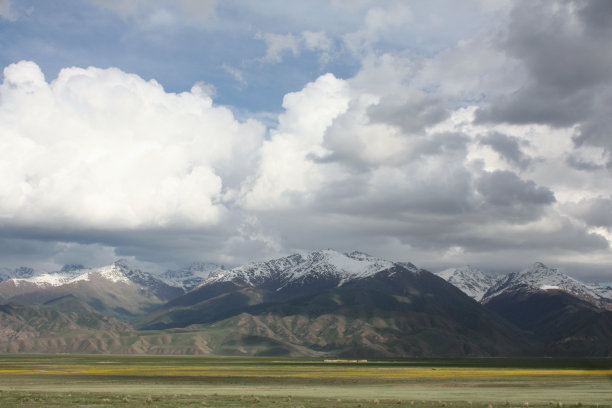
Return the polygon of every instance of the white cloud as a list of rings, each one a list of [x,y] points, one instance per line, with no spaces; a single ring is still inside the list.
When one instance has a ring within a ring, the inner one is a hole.
[[[166,26],[178,24],[185,22],[195,25],[199,25],[213,16],[219,0],[178,0],[174,1],[162,0],[132,0],[128,1],[120,0],[88,0],[92,3],[118,14],[122,19],[133,18],[148,24]]]
[[[300,54],[300,48],[299,38],[291,34],[260,33],[258,33],[254,38],[263,40],[266,44],[266,55],[261,58],[262,61],[280,63],[283,59],[283,55],[289,52],[293,55],[296,56]]]
[[[612,265],[608,242],[611,181],[606,109],[610,104],[609,79],[575,94],[591,100],[595,108],[569,103],[560,107],[585,116],[569,126],[561,114],[553,124],[531,118],[531,108],[521,110],[521,120],[477,121],[478,112],[499,103],[560,73],[573,77],[579,70],[553,66],[550,54],[567,57],[575,49],[595,51],[610,38],[606,17],[588,2],[562,2],[563,9],[578,17],[572,5],[584,6],[589,22],[581,32],[563,30],[559,41],[547,6],[520,4],[508,15],[508,1],[435,2],[359,1],[306,2],[297,7],[272,3],[245,5],[239,14],[228,13],[237,3],[223,3],[215,17],[215,1],[195,2],[146,1],[120,2],[97,2],[140,27],[158,28],[207,23],[213,48],[199,47],[192,55],[196,65],[226,43],[213,36],[230,34],[248,47],[262,44],[260,62],[282,64],[274,67],[225,57],[213,63],[242,85],[249,78],[259,77],[247,87],[267,92],[277,75],[296,69],[298,79],[311,74],[313,56],[325,65],[343,75],[324,74],[305,85],[289,81],[282,114],[254,114],[259,102],[271,94],[238,95],[253,104],[236,110],[245,122],[238,121],[228,109],[213,104],[214,86],[200,83],[181,95],[165,92],[159,84],[115,69],[67,68],[49,83],[34,63],[19,63],[6,68],[0,95],[0,255],[34,252],[62,254],[62,248],[43,248],[36,240],[94,246],[67,250],[63,259],[74,253],[131,256],[152,261],[200,259],[236,263],[299,249],[331,247],[343,250],[358,249],[427,266],[438,263],[514,264],[541,259],[597,259],[597,263]],[[605,64],[582,64],[584,72],[573,85],[579,88],[596,74],[608,78]],[[561,100],[544,96],[520,99],[539,110]],[[37,242],[20,251],[4,244],[15,238]],[[571,47],[575,35],[595,40],[586,47]],[[203,66],[191,70],[198,75],[214,75]],[[151,76],[159,75],[161,65],[151,67]],[[594,52],[593,62],[610,54]],[[121,38],[142,34],[142,30],[133,30]],[[506,23],[526,18],[517,28]],[[515,39],[512,53],[504,39]],[[542,38],[555,47],[539,47]],[[534,18],[531,10],[543,9]]]
[[[402,2],[395,2],[385,7],[372,7],[367,11],[362,26],[356,31],[343,35],[344,44],[355,54],[367,54],[373,50],[373,45],[377,42],[384,36],[396,30],[403,28],[412,21],[413,15],[409,7]]]
[[[17,17],[12,7],[11,0],[0,0],[0,17],[10,21],[15,21]]]
[[[244,85],[246,84],[246,80],[245,80],[243,71],[240,70],[227,64],[222,64],[221,68],[226,72],[232,76],[239,84]]]
[[[285,97],[280,123],[261,149],[261,162],[251,182],[245,185],[242,206],[257,215],[263,229],[281,236],[280,247],[307,248],[315,245],[349,249],[366,241],[369,249],[386,253],[391,245],[418,259],[446,256],[432,263],[483,259],[489,266],[496,262],[491,252],[503,257],[545,258],[574,251],[585,251],[601,257],[608,252],[605,236],[573,221],[562,209],[569,192],[584,194],[586,181],[597,191],[610,183],[601,181],[598,187],[587,181],[589,175],[566,167],[564,157],[572,145],[572,130],[530,125],[482,125],[473,123],[478,101],[476,90],[507,90],[520,81],[499,67],[505,59],[491,49],[476,53],[477,60],[495,57],[480,69],[477,62],[468,62],[476,44],[460,44],[453,52],[441,53],[428,60],[414,60],[407,56],[384,54],[367,56],[361,69],[353,78],[341,80],[328,75]],[[480,141],[490,132],[498,132],[514,143],[529,160],[529,166],[517,166]],[[443,65],[452,60],[459,62],[459,67],[442,70]],[[468,81],[462,85],[458,79],[463,73]]]
[[[277,63],[282,63],[285,54],[290,53],[294,56],[300,55],[303,50],[307,50],[317,53],[320,64],[327,64],[332,58],[331,54],[334,49],[334,42],[325,32],[321,31],[316,32],[307,30],[299,34],[293,34],[257,33],[255,39],[263,40],[266,44],[266,55],[260,59],[261,61]]]
[[[47,83],[37,65],[30,61],[9,65],[4,71],[4,81],[0,88],[0,170],[4,175],[0,190],[0,212],[3,222],[10,224],[49,225],[76,224],[83,228],[124,229],[176,226],[193,227],[219,223],[227,211],[223,196],[240,185],[251,169],[264,134],[263,126],[256,122],[238,123],[228,109],[213,106],[205,87],[196,84],[190,93],[173,94],[165,92],[159,84],[116,69],[64,68],[53,82]]]
[[[252,181],[245,193],[244,202],[246,207],[252,209],[269,210],[307,203],[294,203],[294,198],[305,199],[311,192],[315,192],[326,179],[322,171],[312,158],[324,156],[327,152],[322,143],[325,132],[335,118],[347,109],[349,98],[348,90],[345,81],[336,78],[330,73],[307,85],[302,91],[288,94],[284,97],[283,104],[285,111],[280,117],[278,128],[272,132],[270,139],[265,142],[261,150],[261,162]]]
[[[331,39],[327,36],[325,32],[320,31],[316,32],[310,31],[303,31],[302,34],[306,48],[310,50],[321,50],[327,52],[331,51],[333,47],[333,43]]]
[[[315,32],[311,31],[305,31],[301,33],[304,43],[305,48],[311,51],[319,52],[319,56],[318,58],[320,63],[325,64],[329,62],[332,58],[332,53],[334,50],[334,44],[332,39],[328,37],[326,33],[322,31]]]

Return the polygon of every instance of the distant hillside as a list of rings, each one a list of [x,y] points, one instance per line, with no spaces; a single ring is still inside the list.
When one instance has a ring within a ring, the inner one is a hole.
[[[143,314],[183,293],[182,289],[171,286],[150,274],[130,267],[120,260],[111,265],[101,268],[87,269],[80,266],[66,268],[54,273],[38,273],[30,272],[26,274],[13,275],[0,283],[0,298],[5,303],[28,305],[44,304],[49,301],[67,296],[73,296],[98,312],[121,319],[130,320]]]
[[[98,348],[90,345],[91,340],[97,333],[120,333],[132,330],[129,325],[91,310],[87,305],[75,298],[67,297],[55,300],[44,306],[0,305],[0,352],[100,352]]]

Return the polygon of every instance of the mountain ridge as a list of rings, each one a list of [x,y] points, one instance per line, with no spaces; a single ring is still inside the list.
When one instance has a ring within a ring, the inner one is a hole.
[[[124,259],[100,268],[85,268],[81,265],[67,265],[53,274],[22,268],[0,276],[13,276],[0,283],[0,298],[4,303],[0,316],[6,326],[0,332],[0,351],[36,352],[42,350],[61,352],[145,353],[235,355],[435,357],[546,355],[575,355],[588,345],[592,355],[609,355],[612,351],[607,337],[612,331],[612,315],[595,304],[594,294],[604,303],[606,291],[582,283],[540,263],[516,273],[495,279],[473,267],[449,269],[435,275],[408,262],[393,262],[356,251],[345,253],[327,249],[298,252],[285,257],[247,264],[229,269],[211,263],[195,263],[183,269],[154,274],[132,267]],[[28,316],[35,316],[42,326],[28,326]],[[546,327],[551,336],[545,336],[540,327]],[[576,293],[585,286],[592,292]]]
[[[289,352],[326,353],[331,355],[412,356],[432,356],[501,355],[505,352],[517,353],[531,344],[526,336],[475,302],[454,286],[427,271],[415,268],[412,264],[391,262],[360,253],[344,254],[330,250],[296,254],[266,262],[247,264],[211,278],[193,290],[168,303],[136,322],[136,327],[143,331],[186,329],[222,330],[245,350],[255,349],[255,353],[272,353],[272,348]]]
[[[516,286],[522,286],[535,291],[540,290],[549,290],[558,289],[577,296],[601,307],[612,308],[612,288],[598,285],[590,285],[582,282],[562,272],[556,268],[549,268],[541,262],[535,262],[534,264],[517,272],[512,272],[497,277],[487,274],[476,268],[470,266],[447,269],[436,274],[456,286],[469,296],[480,302],[484,302]]]

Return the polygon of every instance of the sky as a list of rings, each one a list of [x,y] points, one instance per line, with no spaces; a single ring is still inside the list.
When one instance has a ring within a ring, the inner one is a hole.
[[[171,270],[199,260],[233,266],[313,249],[357,250],[395,261],[408,261],[432,271],[469,264],[494,273],[517,271],[539,260],[583,280],[612,283],[612,134],[612,2],[605,0],[554,0],[543,2],[512,0],[376,0],[313,0],[308,2],[213,0],[0,0],[0,267],[29,266],[50,271],[70,263],[101,267],[121,257],[147,269]]]

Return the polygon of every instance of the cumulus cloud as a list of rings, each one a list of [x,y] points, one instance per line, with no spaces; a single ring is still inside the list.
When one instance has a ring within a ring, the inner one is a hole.
[[[274,231],[283,247],[297,248],[312,247],[311,243],[348,250],[368,240],[368,247],[382,254],[403,252],[428,257],[442,257],[445,261],[473,258],[489,251],[507,254],[528,253],[534,256],[541,250],[598,252],[607,250],[607,239],[573,223],[555,208],[558,200],[553,189],[539,181],[526,179],[500,165],[500,160],[490,161],[486,167],[474,153],[486,146],[506,162],[544,181],[538,170],[547,168],[548,161],[535,161],[523,150],[527,147],[534,151],[548,146],[548,139],[526,127],[515,127],[502,134],[502,128],[482,135],[482,128],[471,124],[472,116],[465,114],[463,109],[453,110],[442,94],[425,94],[400,82],[407,72],[416,75],[410,68],[403,70],[387,70],[384,65],[389,56],[381,56],[379,61],[364,67],[354,78],[343,80],[327,75],[286,97],[279,126],[264,144],[259,168],[245,191],[244,205],[256,215],[265,231]],[[563,133],[549,138],[564,137],[567,144],[571,146],[571,133]],[[380,82],[380,71],[386,70],[385,84]],[[548,129],[538,129],[545,136]]]
[[[236,21],[227,12],[236,3],[152,1],[98,3],[140,27],[211,22],[211,33],[226,22],[254,21],[237,34],[231,25],[222,29],[253,47],[248,61],[228,58],[213,63],[223,78],[232,77],[230,89],[255,78],[254,69],[266,80],[290,69],[311,82],[278,86],[277,96],[284,94],[281,113],[267,113],[265,121],[241,105],[239,121],[228,108],[215,104],[215,85],[198,82],[187,93],[169,93],[159,83],[113,68],[64,68],[55,79],[46,79],[37,65],[26,61],[6,67],[0,91],[0,248],[2,259],[18,259],[17,254],[37,253],[41,262],[65,263],[69,258],[97,260],[121,257],[158,264],[206,260],[232,265],[303,249],[329,247],[347,251],[355,249],[432,268],[470,263],[483,267],[510,264],[518,267],[534,260],[612,264],[609,247],[612,146],[607,130],[612,101],[609,7],[607,2],[575,0],[552,2],[469,2],[440,11],[418,2],[410,5],[398,1],[306,3],[298,8],[269,4],[245,7]],[[215,83],[221,100],[232,102],[222,81]],[[200,68],[196,80],[216,75]],[[266,95],[239,95],[260,102]],[[268,11],[281,22],[270,25]],[[260,81],[249,81],[249,92]],[[202,7],[200,15],[189,7]]]
[[[288,94],[283,99],[284,112],[279,118],[278,128],[272,131],[270,138],[261,147],[261,162],[252,179],[244,191],[244,202],[247,208],[272,210],[295,205],[299,207],[304,204],[302,200],[317,189],[320,184],[326,181],[326,177],[321,172],[312,157],[320,157],[328,153],[321,145],[325,131],[337,116],[346,110],[350,99],[346,82],[328,73],[306,86],[302,91]]]
[[[217,224],[227,211],[223,196],[240,187],[240,182],[247,176],[264,134],[264,127],[253,121],[238,123],[228,109],[214,106],[205,86],[197,85],[189,92],[178,94],[166,93],[159,84],[115,69],[79,68],[64,68],[55,80],[48,84],[38,66],[32,62],[21,62],[4,68],[4,81],[0,87],[0,128],[2,132],[0,162],[4,178],[0,191],[0,213],[3,224],[24,223],[35,225],[74,223],[84,228],[118,229],[147,228],[178,225],[189,226]]]

